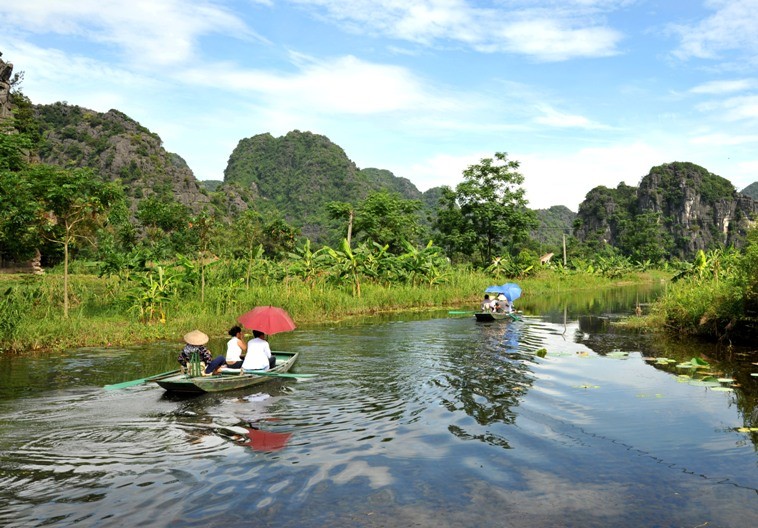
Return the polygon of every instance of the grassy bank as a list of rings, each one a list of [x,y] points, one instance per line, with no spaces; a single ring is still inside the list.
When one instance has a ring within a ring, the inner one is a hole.
[[[360,298],[355,296],[350,288],[323,283],[307,284],[299,279],[288,277],[276,283],[266,285],[206,287],[202,303],[200,289],[187,290],[165,299],[159,304],[160,313],[149,322],[141,321],[133,296],[119,279],[80,274],[70,277],[72,296],[69,319],[63,319],[63,276],[54,272],[43,276],[13,275],[0,276],[0,287],[6,294],[0,310],[0,349],[7,352],[39,351],[88,346],[117,346],[161,340],[179,341],[186,331],[198,328],[214,336],[223,336],[239,315],[257,305],[273,305],[285,308],[299,325],[333,322],[357,316],[408,310],[423,310],[462,306],[477,307],[486,286],[507,282],[505,277],[496,278],[470,269],[453,269],[445,282],[431,286],[402,284],[388,286],[367,282],[362,285]],[[604,288],[619,284],[659,280],[660,276],[654,273],[631,273],[619,279],[609,279],[596,274],[572,273],[544,270],[535,276],[518,280],[526,296],[553,292]]]

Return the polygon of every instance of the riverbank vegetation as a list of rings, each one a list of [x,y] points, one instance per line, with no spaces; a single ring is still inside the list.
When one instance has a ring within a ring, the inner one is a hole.
[[[169,189],[158,185],[136,202],[126,201],[124,180],[104,181],[90,169],[56,167],[35,162],[34,150],[40,145],[19,121],[0,134],[0,261],[21,262],[39,254],[47,274],[0,276],[0,349],[8,351],[40,350],[78,346],[103,346],[163,339],[174,340],[194,327],[219,336],[245,311],[257,305],[282,305],[301,324],[332,321],[363,314],[478,304],[482,292],[488,285],[517,280],[529,295],[573,289],[598,288],[675,274],[680,280],[645,322],[681,332],[714,337],[749,333],[754,316],[757,269],[755,231],[747,248],[701,252],[694,264],[662,259],[654,236],[633,238],[621,249],[605,244],[583,245],[570,236],[563,236],[561,247],[546,246],[529,235],[537,227],[536,213],[527,207],[517,162],[500,153],[468,168],[456,189],[444,187],[433,215],[424,218],[419,200],[408,200],[387,191],[373,191],[357,202],[332,202],[327,205],[334,230],[348,235],[335,244],[315,243],[286,221],[286,216],[263,200],[259,207],[223,211],[223,196],[216,196],[199,214],[176,200]]]
[[[693,263],[674,276],[672,285],[655,305],[647,323],[651,328],[663,328],[673,333],[696,336],[708,339],[730,342],[735,341],[754,345],[758,339],[758,228],[748,232],[747,246],[741,251],[729,250],[700,251]]]
[[[358,316],[412,310],[438,310],[447,307],[477,309],[485,288],[506,278],[495,279],[491,273],[465,266],[450,266],[443,257],[432,281],[428,275],[410,273],[404,281],[396,275],[391,281],[387,275],[392,258],[383,266],[372,266],[370,275],[362,263],[359,270],[360,296],[356,295],[355,276],[343,273],[327,258],[319,259],[330,252],[324,251],[315,256],[320,263],[312,275],[298,275],[303,264],[295,259],[279,262],[262,259],[256,264],[251,284],[246,287],[243,273],[246,261],[205,263],[205,291],[201,293],[201,272],[185,260],[148,265],[148,269],[125,270],[120,274],[98,276],[95,272],[103,263],[76,262],[69,281],[70,291],[69,318],[63,318],[63,273],[60,267],[44,275],[0,275],[0,288],[6,293],[0,302],[0,350],[19,352],[89,346],[104,347],[162,340],[177,341],[189,330],[200,328],[214,336],[223,336],[239,315],[257,305],[274,305],[284,307],[299,325],[324,324]],[[622,275],[553,267],[526,273],[519,279],[526,296],[537,296],[549,292],[607,288],[623,283],[660,280],[662,274],[654,272],[641,272],[630,268]],[[431,268],[435,253],[430,253],[426,262]]]

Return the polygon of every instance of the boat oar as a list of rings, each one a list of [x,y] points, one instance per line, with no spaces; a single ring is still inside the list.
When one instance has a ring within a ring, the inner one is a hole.
[[[154,379],[179,373],[178,369],[166,372],[139,379],[128,381],[123,382],[115,384],[105,385],[104,388],[106,390],[112,390],[124,388],[137,385],[142,384]]]

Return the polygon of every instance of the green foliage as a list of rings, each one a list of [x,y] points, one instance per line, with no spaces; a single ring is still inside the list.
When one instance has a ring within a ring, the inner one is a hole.
[[[577,215],[565,206],[554,206],[547,209],[541,209],[535,211],[539,225],[530,233],[531,238],[543,245],[547,246],[556,253],[558,249],[562,247],[563,239],[563,235],[571,235],[573,229],[573,225]]]
[[[138,276],[137,281],[127,293],[126,299],[130,304],[129,310],[137,314],[140,321],[144,323],[166,322],[166,306],[176,293],[178,284],[177,276],[167,272],[161,265],[156,268]]]
[[[4,293],[0,298],[0,342],[9,342],[13,340],[18,336],[19,324],[26,312],[29,312],[29,300],[16,288],[9,287],[5,289]]]
[[[749,341],[754,338],[754,329],[758,319],[758,237],[758,229],[753,228],[748,234],[748,242],[743,251],[729,250],[699,251],[693,262],[675,277],[676,281],[656,306],[656,313],[673,331],[716,339],[726,338]]]
[[[190,214],[189,208],[169,196],[151,196],[140,201],[137,210],[136,217],[145,228],[150,228],[168,233],[178,231],[187,227]]]
[[[634,261],[642,261],[649,260],[655,262],[661,261],[670,255],[673,249],[673,240],[670,234],[664,231],[660,213],[646,213],[637,215],[633,218],[620,220],[617,225],[618,233],[617,249]]]
[[[389,253],[397,253],[402,251],[406,242],[416,244],[422,234],[422,230],[418,214],[424,204],[418,200],[405,200],[399,195],[390,193],[386,191],[373,192],[356,207],[353,233],[357,240],[372,241],[382,246],[387,245]]]
[[[534,212],[526,209],[525,190],[520,187],[524,180],[523,176],[517,172],[520,163],[508,159],[505,153],[497,152],[494,158],[483,158],[479,164],[468,167],[463,174],[463,182],[457,185],[455,191],[444,189],[441,201],[442,209],[439,213],[435,227],[441,234],[441,243],[452,259],[458,254],[477,254],[480,261],[484,266],[491,262],[493,255],[507,249],[513,252],[519,243],[523,243],[527,239],[529,231],[537,226]]]

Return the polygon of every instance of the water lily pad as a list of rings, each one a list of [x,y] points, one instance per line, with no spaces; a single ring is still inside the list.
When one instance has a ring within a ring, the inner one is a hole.
[[[547,350],[544,348],[542,348],[535,351],[535,355],[539,357],[544,358],[547,354]]]
[[[734,379],[732,378],[719,378],[716,380],[722,383],[730,383],[734,382]]]
[[[694,367],[699,368],[704,367],[708,367],[711,365],[710,364],[703,360],[699,358],[692,358],[690,362]]]
[[[739,432],[758,432],[758,427],[741,427],[737,428],[738,433]]]
[[[719,387],[712,387],[711,390],[719,392],[733,392],[734,390],[733,388],[729,387],[717,386]]]
[[[696,367],[691,363],[681,363],[677,365],[675,365],[679,368],[690,369]]]
[[[576,386],[576,388],[589,389],[594,389],[601,388],[597,385],[583,384],[582,385]]]
[[[613,351],[608,353],[607,352],[607,357],[616,358],[623,358],[627,357],[629,353],[628,352],[618,351]]]

